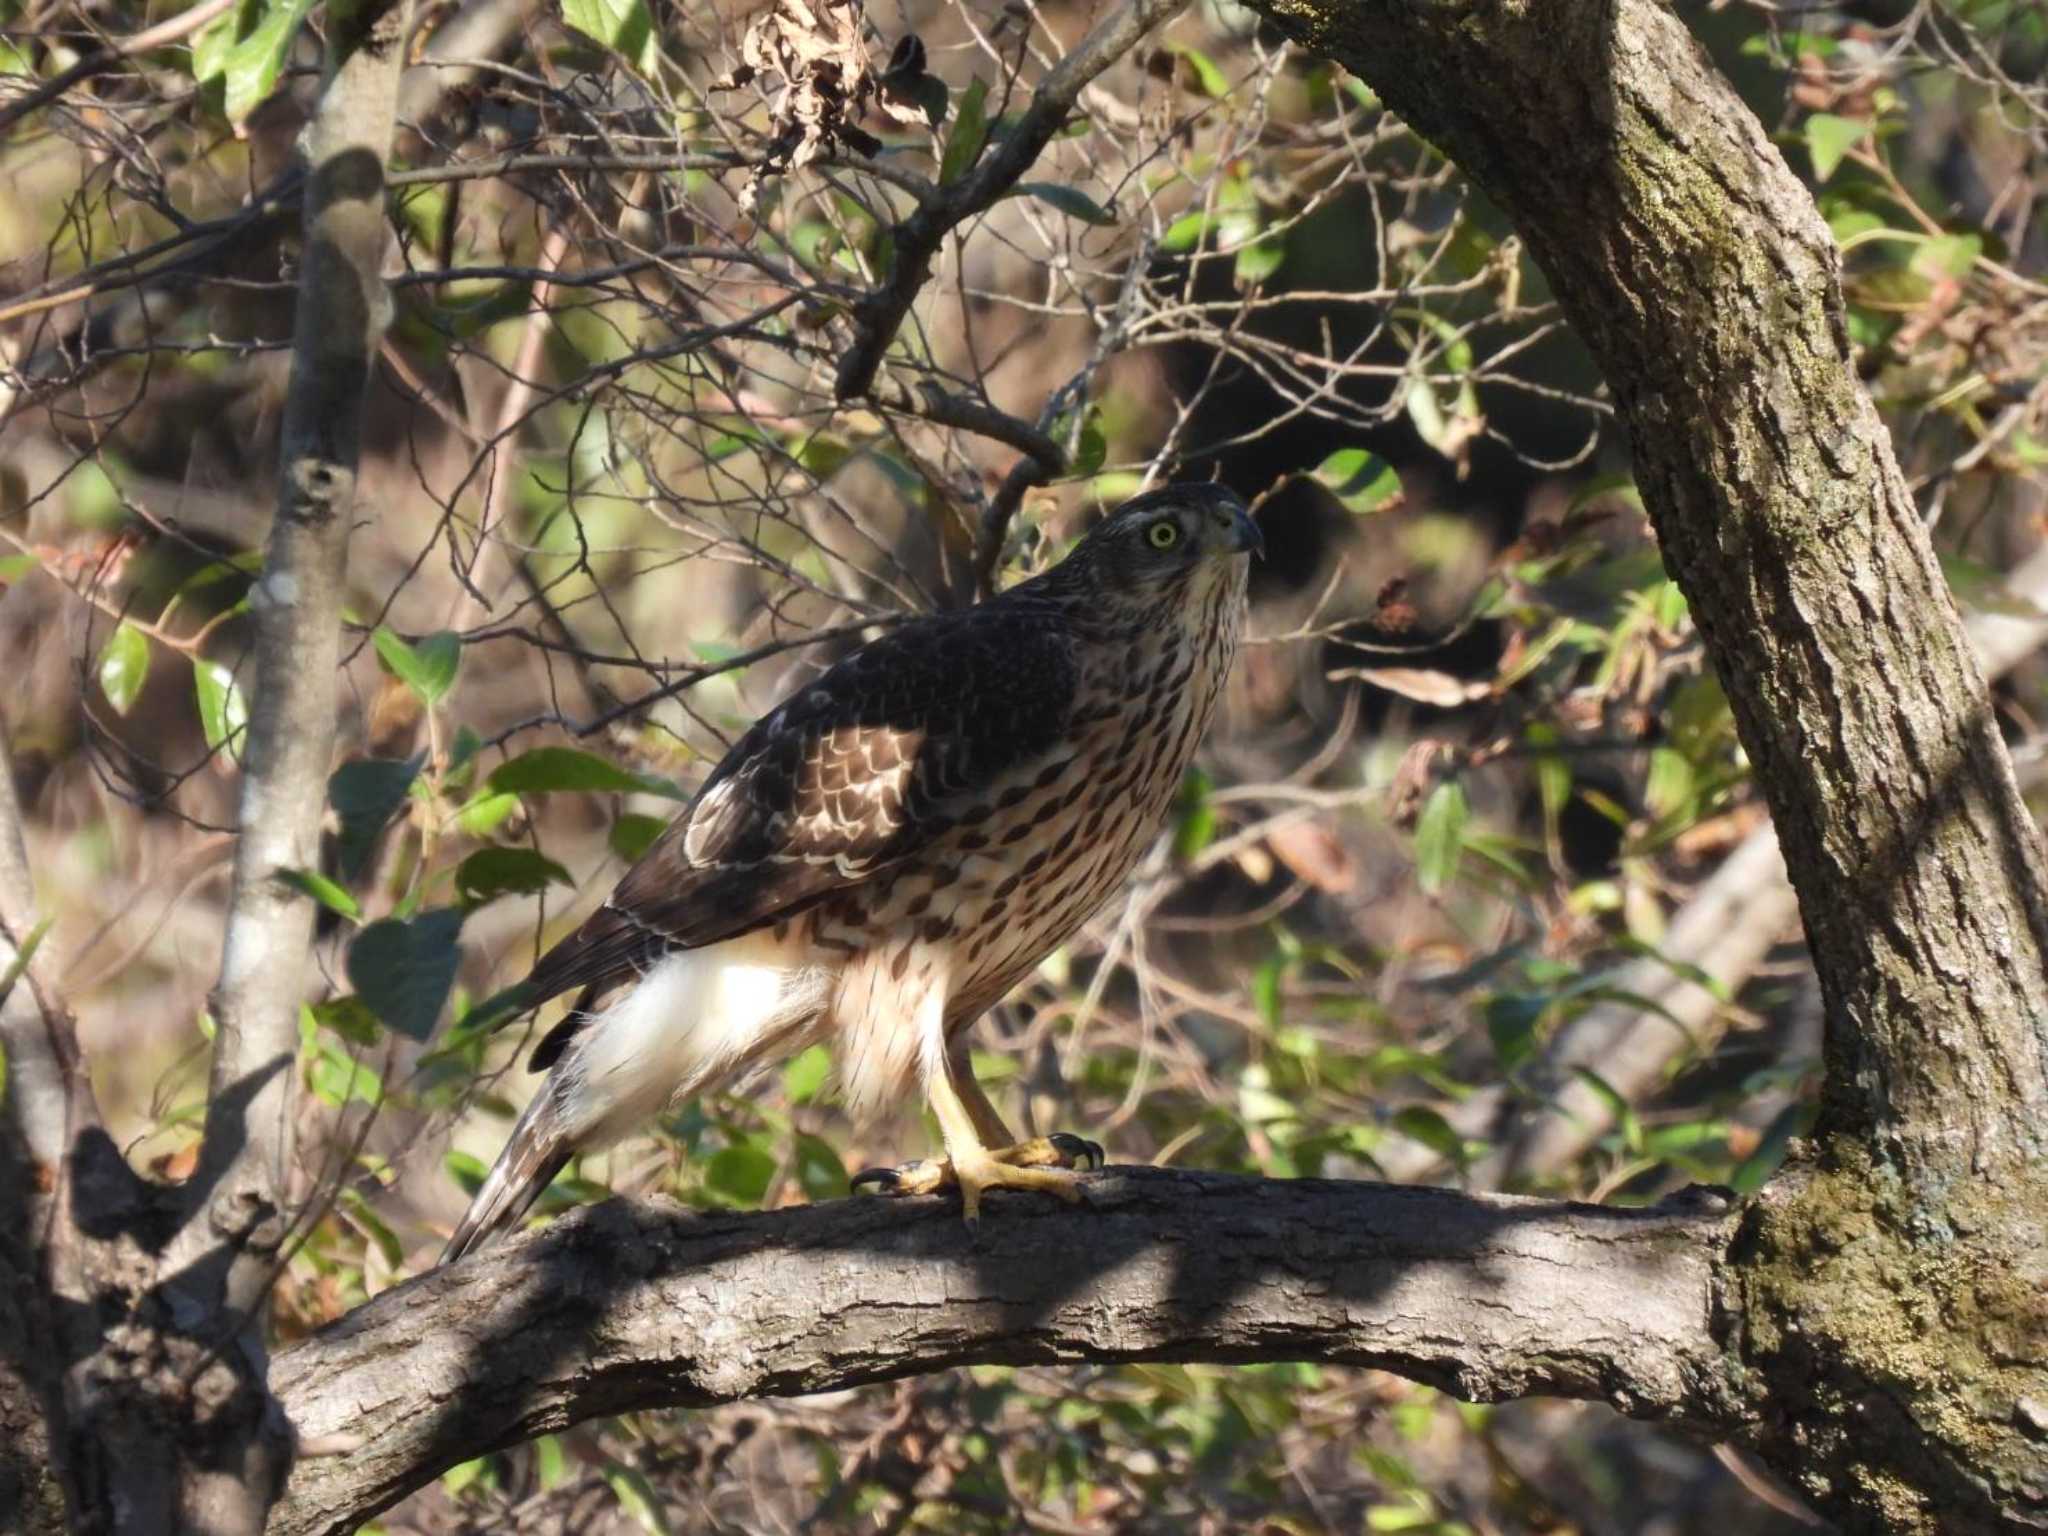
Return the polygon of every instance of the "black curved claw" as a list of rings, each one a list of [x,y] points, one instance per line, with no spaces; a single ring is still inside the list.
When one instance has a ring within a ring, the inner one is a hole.
[[[1105,1166],[1104,1148],[1097,1142],[1067,1132],[1053,1132],[1047,1139],[1078,1168],[1091,1171],[1099,1170]]]
[[[856,1174],[849,1180],[849,1192],[853,1194],[886,1194],[892,1192],[900,1186],[902,1178],[898,1169],[890,1167],[871,1167]]]

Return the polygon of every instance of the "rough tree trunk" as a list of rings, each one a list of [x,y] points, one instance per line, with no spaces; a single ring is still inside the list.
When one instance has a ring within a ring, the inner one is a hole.
[[[294,1432],[268,1389],[268,1298],[290,1226],[299,1031],[314,904],[277,878],[284,869],[315,866],[336,722],[341,613],[359,441],[368,380],[389,307],[380,270],[388,235],[383,176],[392,141],[410,0],[332,0],[326,9],[327,68],[312,127],[292,379],[282,430],[280,500],[253,595],[257,661],[246,738],[230,745],[244,759],[235,876],[213,1009],[219,1025],[199,1168],[183,1188],[154,1187],[134,1175],[102,1128],[61,1001],[48,986],[16,988],[0,1021],[8,1072],[0,1199],[0,1428],[37,1413],[36,1438],[0,1460],[0,1523],[20,1511],[29,1529],[258,1536],[294,1459]],[[0,799],[0,970],[31,931],[35,907],[10,783]]]
[[[1512,218],[1613,387],[1630,433],[1637,477],[1671,571],[1688,597],[1778,827],[1827,1004],[1825,1112],[1813,1154],[1758,1204],[1732,1262],[1727,1344],[1757,1388],[1756,1448],[1849,1528],[1954,1532],[2048,1527],[2048,876],[1960,622],[1876,414],[1852,369],[1833,240],[1777,149],[1672,12],[1653,1],[1251,0],[1306,47],[1343,63],[1463,169]]]

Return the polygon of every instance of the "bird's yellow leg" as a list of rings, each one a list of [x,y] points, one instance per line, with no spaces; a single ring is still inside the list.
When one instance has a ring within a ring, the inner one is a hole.
[[[1035,1166],[1010,1159],[1024,1153],[1031,1143],[991,1150],[981,1139],[971,1110],[949,1062],[947,1070],[937,1075],[927,1084],[927,1097],[939,1124],[953,1181],[960,1188],[965,1219],[971,1224],[978,1220],[982,1191],[995,1187],[1041,1191],[1075,1204],[1082,1199],[1078,1175],[1058,1156],[1049,1139],[1041,1139],[1054,1154],[1054,1166]],[[964,1075],[973,1096],[981,1096],[970,1072]]]
[[[1067,1132],[1018,1141],[980,1087],[973,1073],[967,1036],[963,1031],[948,1042],[946,1059],[948,1080],[954,1088],[981,1142],[995,1161],[1015,1167],[1100,1168],[1105,1164],[1101,1145]]]
[[[852,1188],[896,1195],[930,1193],[951,1185],[961,1188],[965,1216],[971,1224],[978,1219],[981,1191],[990,1188],[1036,1189],[1075,1203],[1082,1198],[1075,1169],[1098,1168],[1104,1164],[1100,1145],[1063,1132],[1018,1143],[975,1080],[964,1039],[955,1039],[943,1052],[943,1068],[927,1078],[927,1097],[939,1125],[947,1156],[861,1172],[852,1179]]]

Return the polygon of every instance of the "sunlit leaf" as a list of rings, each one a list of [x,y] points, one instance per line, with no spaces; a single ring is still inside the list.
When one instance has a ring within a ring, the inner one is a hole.
[[[1468,818],[1468,805],[1463,787],[1455,780],[1447,780],[1433,789],[1419,817],[1415,834],[1418,877],[1422,889],[1431,895],[1441,891],[1456,874],[1463,848],[1465,826]]]
[[[1177,46],[1172,50],[1187,67],[1200,91],[1211,98],[1221,100],[1230,94],[1230,84],[1222,71],[1207,54],[1196,48],[1185,46]]]
[[[387,668],[409,688],[422,704],[431,707],[444,697],[454,682],[461,661],[461,641],[454,633],[443,631],[425,636],[411,644],[381,625],[372,636],[376,651]]]
[[[987,137],[986,97],[988,88],[985,80],[977,75],[962,93],[940,162],[939,179],[941,185],[950,184],[967,174],[980,154]]]
[[[1426,1106],[1410,1105],[1399,1110],[1392,1116],[1391,1123],[1395,1130],[1427,1147],[1442,1157],[1453,1162],[1462,1162],[1465,1154],[1462,1139],[1439,1112]]]
[[[1816,182],[1825,183],[1832,177],[1846,153],[1869,133],[1872,124],[1866,119],[1844,117],[1826,113],[1815,113],[1808,117],[1804,126],[1804,134]]]
[[[1398,475],[1386,460],[1365,450],[1353,448],[1340,450],[1326,458],[1313,473],[1313,478],[1351,512],[1360,514],[1381,512],[1398,506],[1402,499],[1402,486]]]
[[[194,75],[202,84],[217,77],[222,82],[224,109],[229,122],[240,123],[273,92],[299,28],[312,8],[312,0],[247,0],[200,39],[194,50]]]
[[[353,1044],[367,1047],[375,1044],[380,1037],[382,1027],[373,1010],[356,995],[347,995],[314,1005],[309,1010],[316,1025],[329,1029]]]
[[[125,716],[139,697],[147,677],[150,659],[149,643],[146,637],[130,623],[124,621],[116,627],[102,651],[97,668],[97,675],[102,691],[117,714]]]
[[[562,19],[571,27],[621,55],[644,74],[652,74],[657,64],[656,41],[652,17],[644,0],[562,0]]]
[[[1931,280],[1964,278],[1982,254],[1983,238],[1980,234],[1966,233],[1932,237],[1921,243],[1912,260],[1911,271]]]
[[[792,1059],[784,1068],[783,1081],[785,1095],[793,1105],[809,1103],[821,1090],[830,1073],[831,1057],[826,1047],[818,1045],[807,1048]]]
[[[479,906],[504,894],[539,894],[550,884],[574,885],[564,866],[532,849],[520,847],[488,847],[468,855],[457,868],[455,882],[458,893],[469,907]]]
[[[346,919],[357,921],[361,916],[360,905],[351,893],[331,879],[315,870],[305,869],[286,869],[278,871],[278,878]]]
[[[237,683],[233,671],[223,664],[200,661],[194,664],[195,695],[203,733],[209,749],[215,752],[225,749],[232,758],[239,762],[243,753],[248,717],[246,698]]]

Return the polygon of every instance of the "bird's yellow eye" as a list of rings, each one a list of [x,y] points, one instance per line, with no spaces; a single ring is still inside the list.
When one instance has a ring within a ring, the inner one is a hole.
[[[1172,548],[1180,539],[1180,530],[1177,524],[1170,520],[1162,520],[1153,523],[1148,530],[1148,540],[1154,548],[1163,550]]]

